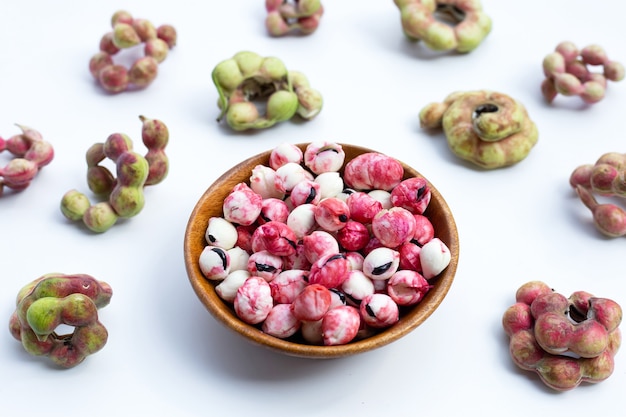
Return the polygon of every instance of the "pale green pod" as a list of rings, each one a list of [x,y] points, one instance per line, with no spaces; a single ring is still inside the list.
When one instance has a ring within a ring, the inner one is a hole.
[[[143,41],[141,39],[131,24],[123,23],[117,23],[113,28],[113,44],[117,47],[121,49],[129,48],[139,44]]]
[[[109,203],[118,216],[124,218],[129,218],[135,216],[142,210],[145,205],[145,199],[142,187],[118,187],[113,190],[109,199]]]
[[[283,62],[279,59],[274,57],[266,57],[263,61],[259,71],[260,76],[272,81],[280,81],[287,77],[288,73],[287,69]]]
[[[320,112],[323,106],[323,98],[320,92],[314,89],[306,87],[297,88],[296,94],[297,94],[299,104],[297,110],[297,114],[305,120],[311,120]]]
[[[101,233],[106,231],[112,227],[116,222],[119,217],[108,202],[100,202],[91,206],[85,213],[83,217],[83,221],[87,228],[94,232]]]
[[[234,59],[228,59],[217,64],[212,73],[212,78],[217,88],[225,92],[232,92],[243,82],[244,78],[242,73],[237,63]]]
[[[254,104],[249,102],[238,102],[230,105],[227,111],[226,116],[228,125],[235,130],[245,130],[251,127],[252,124],[259,119],[259,114],[258,110]]]
[[[446,24],[438,22],[433,22],[426,30],[425,37],[422,39],[428,47],[436,51],[445,51],[455,49],[457,45],[457,41],[454,30]]]
[[[492,21],[490,17],[483,13],[479,13],[475,15],[475,20],[471,22],[463,23],[458,24],[456,29],[457,45],[456,50],[463,53],[470,52],[480,45],[487,35],[490,33],[492,25]]]
[[[86,195],[76,190],[69,190],[62,198],[60,207],[63,215],[68,219],[74,221],[80,220],[91,205],[90,201]]]
[[[258,73],[264,60],[264,58],[257,54],[253,52],[249,51],[240,51],[232,57],[237,64],[240,70],[243,77],[248,78],[258,75]]]

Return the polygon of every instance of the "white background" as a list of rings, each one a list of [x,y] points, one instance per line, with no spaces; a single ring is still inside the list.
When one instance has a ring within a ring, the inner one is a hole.
[[[589,211],[578,201],[567,181],[573,169],[610,151],[624,152],[626,82],[610,84],[604,101],[588,107],[577,97],[560,97],[550,106],[543,101],[540,91],[542,59],[563,39],[580,45],[601,44],[612,59],[626,63],[624,2],[615,0],[593,3],[581,0],[482,1],[494,24],[490,36],[468,55],[434,53],[404,39],[398,10],[392,1],[324,0],[325,12],[318,31],[307,37],[270,38],[265,32],[263,0],[233,0],[217,2],[112,0],[107,2],[23,0],[0,4],[0,135],[6,138],[19,132],[14,123],[26,124],[40,131],[56,150],[55,160],[41,171],[29,188],[20,193],[7,192],[0,199],[0,316],[7,324],[0,336],[0,403],[5,415],[218,415],[345,415],[450,416],[472,411],[485,415],[616,415],[626,409],[626,357],[618,352],[614,374],[606,381],[559,394],[544,386],[534,374],[516,369],[508,355],[508,341],[499,320],[522,283],[540,279],[566,296],[579,289],[626,304],[626,285],[623,276],[625,238],[606,239],[594,229]],[[457,220],[461,244],[459,268],[449,295],[427,322],[396,343],[366,354],[336,360],[316,361],[286,357],[252,345],[218,324],[198,301],[187,279],[183,261],[183,237],[188,217],[201,194],[220,174],[239,161],[286,141],[295,143],[329,139],[374,148],[414,166],[443,193]],[[110,335],[106,347],[72,370],[57,370],[46,359],[29,356],[7,330],[18,289],[40,275],[55,272],[90,274],[114,287],[112,302],[99,314]],[[165,121],[170,130],[170,174],[164,182],[146,190],[146,208],[137,216],[98,236],[65,219],[58,210],[61,196],[73,187],[87,193],[85,150],[115,132],[128,133],[142,152],[140,114]],[[490,89],[506,93],[524,103],[540,131],[539,141],[526,160],[509,168],[484,172],[460,161],[448,150],[444,134],[421,131],[417,114],[426,103],[441,101],[454,90]],[[216,64],[243,49],[281,58],[288,68],[304,72],[326,101],[318,118],[306,123],[286,122],[264,131],[237,134],[217,122],[217,94],[209,75]],[[179,43],[164,63],[154,84],[140,92],[107,95],[96,85],[87,68],[114,11],[122,8],[155,24],[170,23],[179,31]],[[11,158],[4,152],[0,157],[2,166]]]

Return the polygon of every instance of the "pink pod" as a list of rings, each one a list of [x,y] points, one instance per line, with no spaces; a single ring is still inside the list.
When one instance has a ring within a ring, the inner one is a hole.
[[[506,310],[502,317],[502,325],[506,334],[510,337],[514,334],[524,330],[531,330],[534,324],[534,319],[530,311],[530,305],[522,302],[516,302]]]
[[[262,203],[261,211],[257,220],[258,225],[263,224],[268,222],[273,221],[281,222],[286,224],[288,216],[290,211],[285,202],[282,200],[275,198],[265,198]]]
[[[413,242],[407,242],[400,246],[398,250],[400,258],[399,263],[399,269],[403,269],[415,271],[421,273],[422,269],[419,255],[421,251],[421,247]]]
[[[253,252],[266,251],[276,256],[289,256],[295,253],[296,249],[297,237],[287,224],[275,221],[271,221],[257,227],[253,233],[251,242]]]
[[[383,208],[382,203],[371,196],[367,193],[363,192],[354,192],[346,197],[346,203],[350,211],[350,218],[364,224],[370,224],[372,220]]]
[[[359,331],[361,324],[361,318],[358,310],[354,307],[346,305],[334,308],[328,311],[322,320],[321,329],[324,345],[329,346],[346,344],[352,341],[356,336]]]
[[[292,206],[295,207],[304,204],[318,204],[321,198],[320,190],[322,185],[310,179],[304,179],[295,185],[291,191],[289,198]]]
[[[294,163],[301,164],[303,160],[303,153],[301,149],[297,146],[293,144],[287,143],[283,143],[273,148],[270,154],[269,161],[269,165],[272,169],[276,170],[282,166],[290,162]],[[282,4],[282,0],[278,2]]]
[[[252,170],[250,178],[250,188],[265,199],[272,198],[282,199],[284,196],[284,192],[276,188],[276,172],[272,168],[262,165],[257,165]]]
[[[400,183],[404,174],[404,170],[401,164],[393,158],[376,152],[370,152],[359,155],[347,163],[344,170],[344,181],[348,187],[358,190],[373,190],[378,189],[390,191]]]
[[[275,183],[276,189],[283,193],[289,193],[294,188],[296,184],[305,179],[309,178],[309,173],[299,164],[292,162],[288,162],[276,170]]]
[[[308,168],[315,174],[320,174],[326,172],[338,172],[341,168],[345,159],[345,154],[341,145],[337,143],[322,141],[320,142],[313,142],[307,145],[304,155],[304,165]]]
[[[311,264],[312,264],[322,257],[328,254],[337,254],[339,251],[339,246],[337,241],[333,235],[325,231],[317,230],[319,231],[314,231],[310,234],[303,237],[302,242],[304,250],[304,255]]]
[[[281,271],[270,283],[271,293],[275,304],[291,304],[295,299],[304,289],[308,284],[308,270],[303,270],[292,269]]]
[[[373,250],[365,257],[363,265],[363,273],[370,278],[374,280],[385,280],[389,278],[398,270],[399,264],[399,252],[389,248],[381,247]]]
[[[435,232],[432,223],[429,218],[421,214],[413,214],[416,222],[416,229],[412,241],[420,246],[422,246],[434,238]]]
[[[335,198],[328,198],[321,201],[315,208],[314,214],[316,223],[323,229],[329,232],[334,232],[343,228],[350,219],[350,212],[346,203],[339,199]]]
[[[269,282],[282,272],[283,268],[283,259],[279,256],[273,255],[266,251],[260,251],[251,254],[248,260],[247,270],[251,275],[260,277]]]
[[[346,223],[345,227],[336,232],[336,240],[343,249],[347,251],[357,251],[362,249],[366,246],[370,239],[370,233],[366,226],[357,221],[350,220]]]
[[[295,334],[301,328],[301,321],[296,318],[290,304],[276,304],[271,310],[262,324],[262,331],[267,334],[283,339],[287,338]]]
[[[364,298],[361,303],[359,309],[362,320],[368,325],[375,328],[386,328],[396,323],[399,319],[399,311],[398,306],[389,295],[379,293],[375,293]]]
[[[238,290],[233,303],[234,309],[238,317],[243,321],[249,324],[257,324],[263,322],[273,307],[273,301],[271,295],[271,291],[268,282],[257,276],[250,276]]]
[[[383,209],[376,215],[372,221],[371,229],[374,236],[376,236],[384,246],[391,248],[396,248],[405,243],[410,241],[414,237],[416,229],[416,220],[411,212],[401,207],[393,207],[390,209]]]
[[[407,306],[416,304],[421,301],[428,291],[430,290],[431,286],[421,274],[415,271],[407,270],[399,270],[388,280],[387,287],[387,293],[396,304],[400,306]]]
[[[330,290],[324,286],[317,284],[310,284],[296,297],[291,305],[294,315],[298,320],[309,321],[316,321],[322,319],[322,318],[330,308],[332,297]]]
[[[199,267],[205,277],[210,280],[223,280],[229,274],[230,266],[230,256],[227,251],[222,248],[215,246],[209,246],[204,247],[204,248],[199,257]]]
[[[224,200],[223,207],[224,218],[233,223],[246,226],[254,223],[261,212],[263,198],[252,190],[246,183],[238,183]]]
[[[336,254],[328,254],[313,263],[310,270],[309,279],[309,283],[314,284],[319,284],[327,288],[338,288],[345,280],[350,270],[350,263],[343,254],[338,253]]]
[[[304,204],[294,208],[290,213],[287,220],[287,224],[293,231],[299,239],[310,233],[318,227],[315,217],[316,206],[312,204]]]
[[[401,181],[391,192],[391,202],[393,206],[405,208],[414,214],[423,214],[429,204],[431,197],[430,187],[425,179],[421,177],[414,177]]]

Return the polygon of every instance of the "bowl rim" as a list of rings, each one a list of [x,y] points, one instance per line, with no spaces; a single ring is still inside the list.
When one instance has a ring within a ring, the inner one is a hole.
[[[205,278],[199,267],[199,253],[193,250],[201,240],[206,247],[205,233],[199,225],[206,225],[212,214],[205,209],[206,202],[211,200],[216,189],[230,189],[240,182],[249,182],[250,172],[245,173],[239,168],[243,166],[268,165],[271,149],[247,158],[225,172],[205,190],[191,212],[184,236],[184,261],[189,281],[196,295],[212,316],[219,322],[254,344],[291,356],[307,358],[336,358],[372,350],[389,344],[408,334],[424,322],[439,306],[449,291],[455,276],[458,265],[459,243],[457,226],[449,206],[439,191],[427,178],[411,167],[396,158],[404,168],[405,178],[420,176],[426,180],[430,188],[432,198],[425,215],[434,204],[447,220],[448,228],[446,236],[440,235],[441,231],[435,230],[435,236],[441,239],[449,248],[451,255],[451,261],[445,270],[433,279],[433,287],[419,303],[412,307],[420,307],[401,316],[399,321],[389,328],[372,336],[342,345],[331,346],[303,344],[278,338],[265,333],[256,326],[243,322],[232,312],[232,308],[217,295],[214,284]],[[368,152],[383,153],[378,151],[352,144],[335,142],[344,148],[349,147],[355,155]],[[309,143],[294,144],[304,150]]]

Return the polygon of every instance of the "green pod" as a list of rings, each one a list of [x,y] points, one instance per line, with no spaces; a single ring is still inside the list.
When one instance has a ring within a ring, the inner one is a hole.
[[[26,320],[29,326],[33,331],[39,341],[44,341],[61,323],[61,317],[62,299],[54,297],[44,297],[36,300],[29,306],[26,312]]]
[[[113,175],[109,170],[109,169],[103,166],[97,165],[88,168],[87,173],[87,181],[88,187],[94,194],[101,195],[109,195],[115,185],[116,181]]]
[[[118,216],[124,218],[129,218],[138,214],[143,208],[145,204],[145,199],[143,191],[143,187],[135,187],[117,186],[110,195],[109,202],[110,205]]]
[[[118,186],[133,187],[143,187],[147,177],[149,169],[149,165],[146,159],[141,155],[135,152],[126,152],[117,157],[116,168]]]
[[[86,160],[88,168],[89,167],[95,166],[106,158],[104,151],[104,143],[95,143],[87,150],[86,155]]]
[[[267,119],[277,122],[285,121],[291,119],[295,114],[299,106],[298,97],[294,92],[280,90],[273,93],[268,99],[266,110],[267,112]]]

